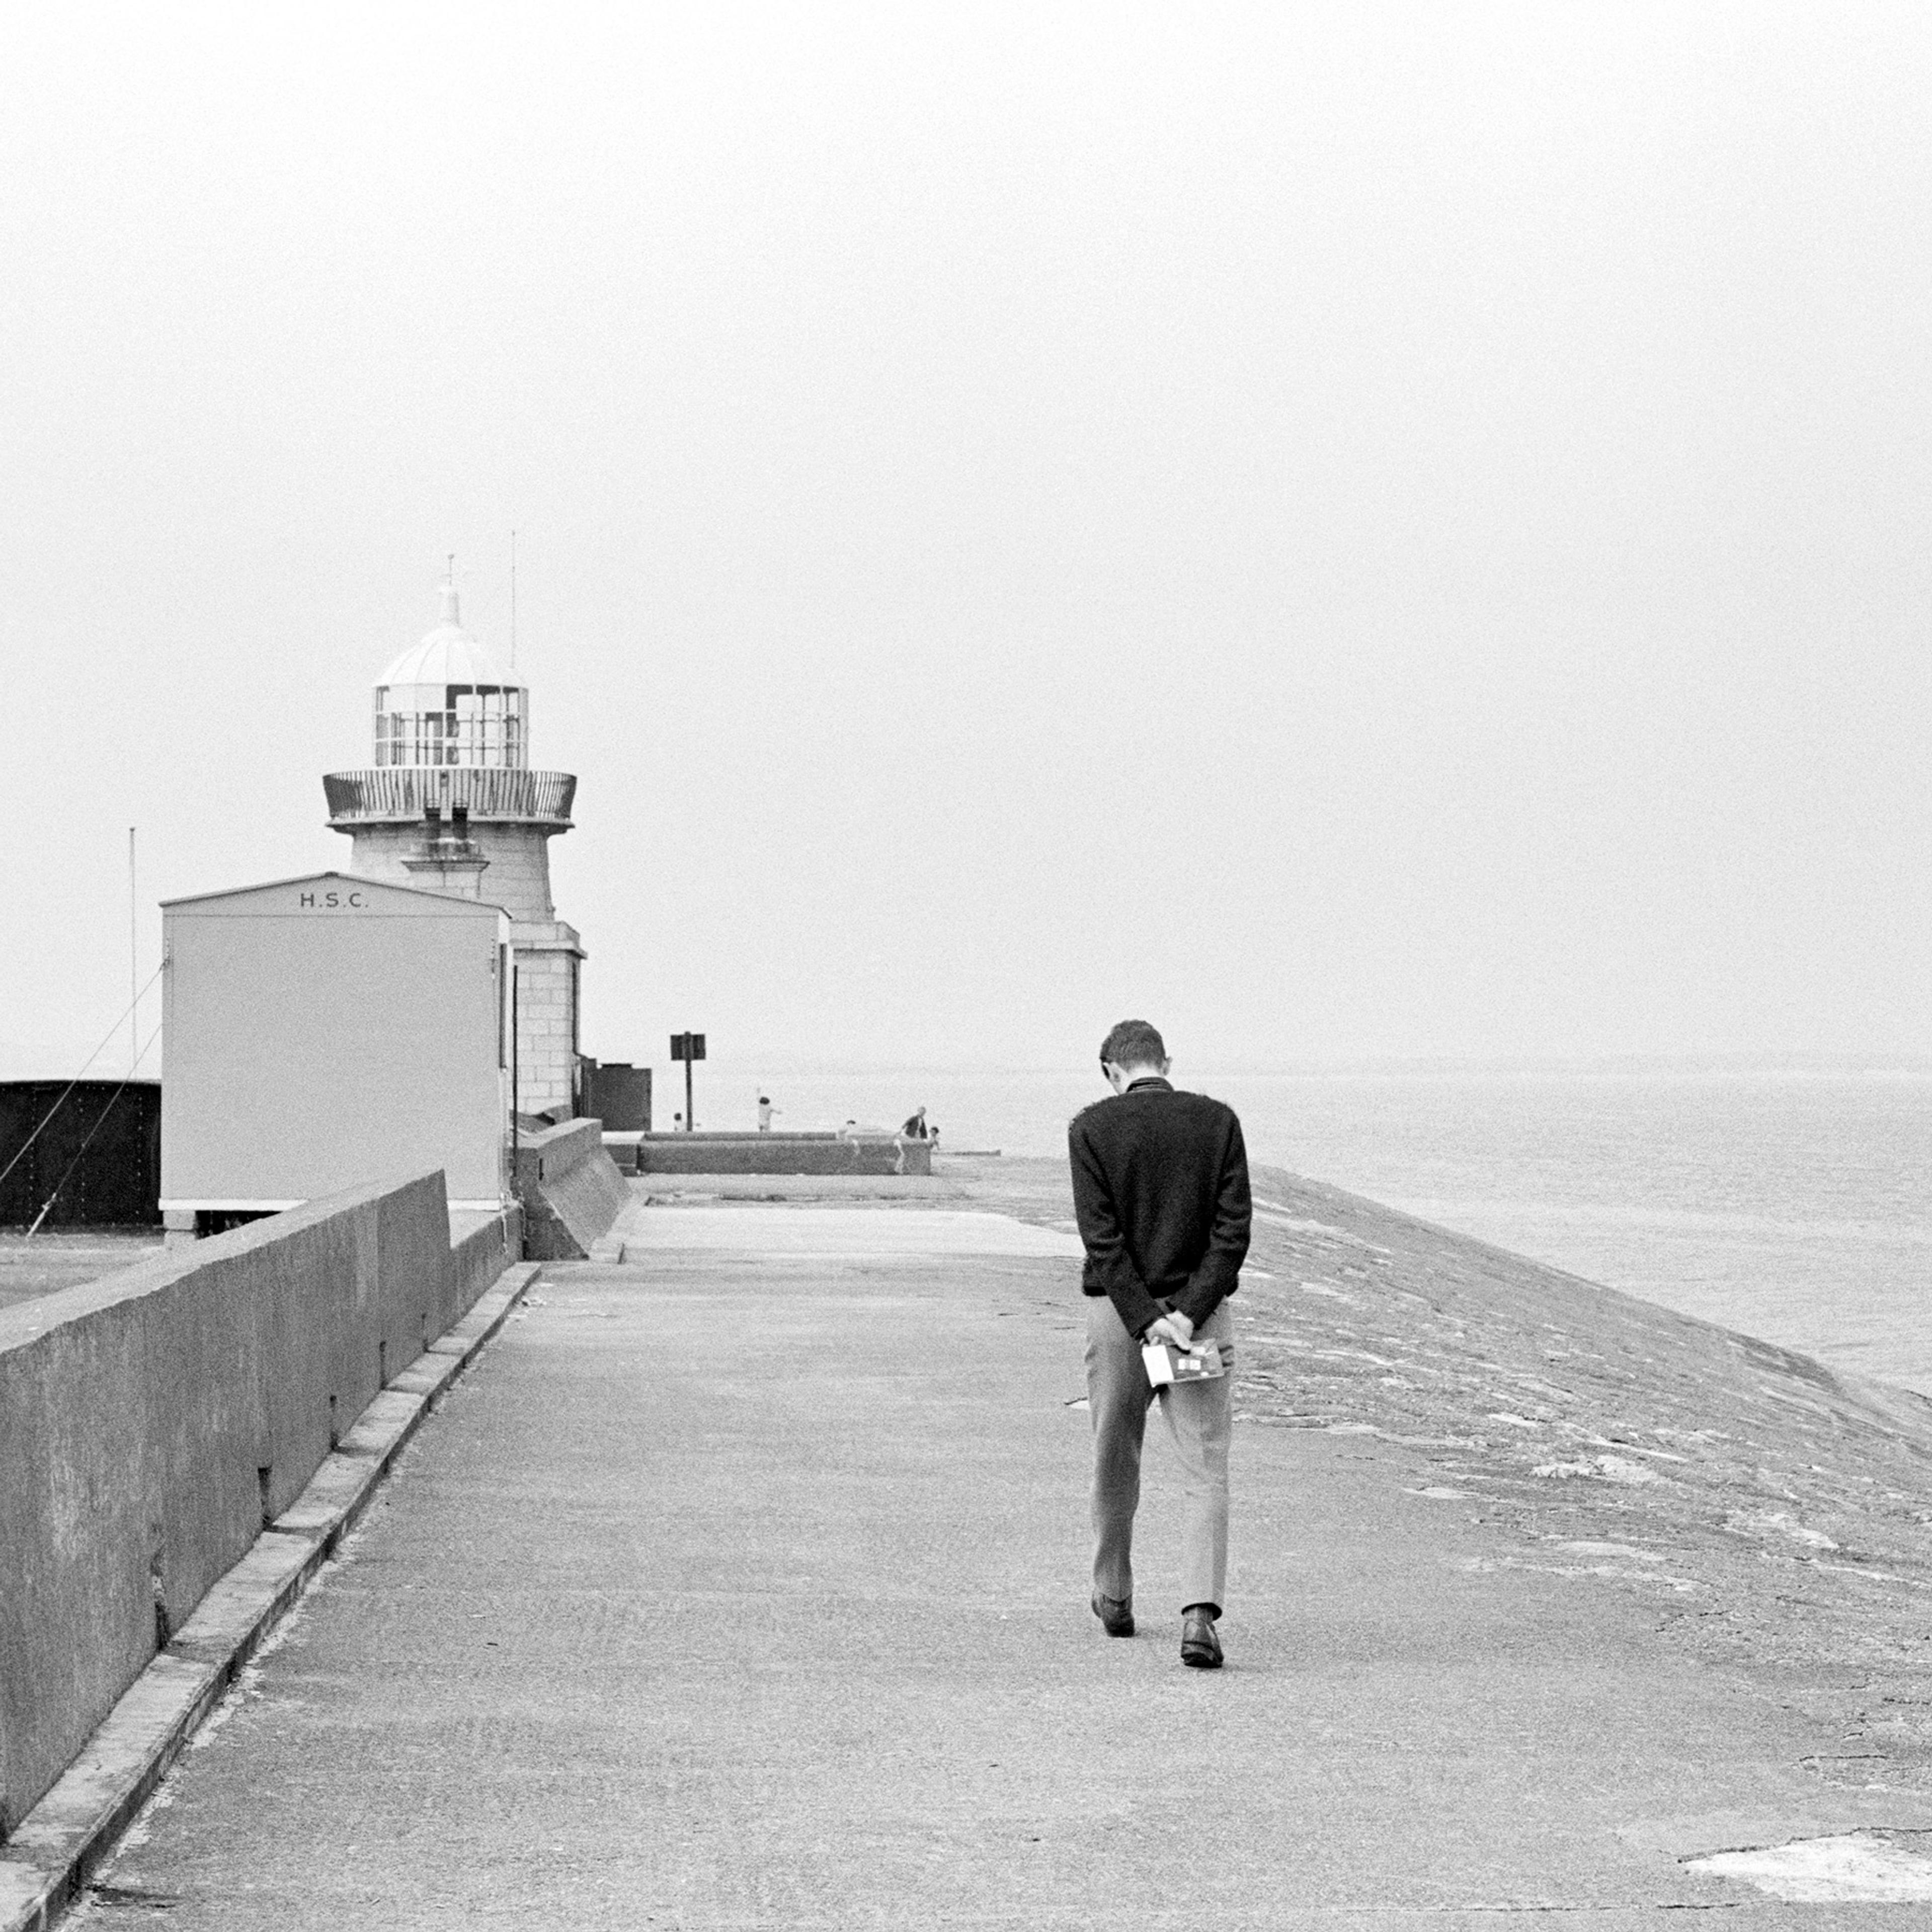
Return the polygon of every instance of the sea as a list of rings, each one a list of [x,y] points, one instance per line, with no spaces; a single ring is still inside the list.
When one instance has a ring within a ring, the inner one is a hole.
[[[1177,1084],[1215,1094],[1238,1110],[1252,1159],[1348,1190],[1598,1282],[1816,1356],[1838,1370],[1932,1391],[1932,1067],[1840,1069],[1623,1066],[1174,1073]],[[1104,1093],[1097,1071],[917,1070],[749,1074],[721,1068],[705,1073],[699,1125],[748,1127],[760,1085],[780,1106],[779,1127],[897,1124],[922,1105],[946,1148],[1061,1156],[1070,1115]]]

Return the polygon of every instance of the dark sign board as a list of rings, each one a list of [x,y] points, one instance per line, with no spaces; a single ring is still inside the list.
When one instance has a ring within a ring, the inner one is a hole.
[[[671,1034],[670,1045],[670,1057],[674,1062],[701,1060],[706,1058],[706,1036],[700,1032]]]

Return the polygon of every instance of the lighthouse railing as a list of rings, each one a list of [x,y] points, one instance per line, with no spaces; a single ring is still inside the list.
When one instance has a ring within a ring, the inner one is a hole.
[[[328,774],[322,782],[332,821],[417,820],[432,808],[446,814],[458,808],[466,811],[471,820],[546,820],[568,825],[577,779],[569,773],[452,765],[371,768]]]

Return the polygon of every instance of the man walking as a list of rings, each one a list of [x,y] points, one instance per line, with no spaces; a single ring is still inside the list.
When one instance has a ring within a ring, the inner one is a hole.
[[[1252,1204],[1240,1122],[1231,1108],[1204,1096],[1177,1091],[1166,1078],[1170,1064],[1160,1032],[1144,1021],[1126,1021],[1112,1030],[1100,1050],[1103,1073],[1114,1095],[1086,1108],[1070,1124],[1070,1154],[1077,1220],[1086,1252],[1082,1286],[1089,1302],[1085,1360],[1094,1446],[1092,1508],[1096,1540],[1092,1606],[1111,1636],[1132,1636],[1131,1544],[1147,1409],[1155,1395],[1140,1352],[1145,1342],[1218,1345],[1225,1370],[1233,1363],[1232,1317],[1226,1306],[1249,1245]],[[1181,1661],[1198,1668],[1219,1668],[1223,1657],[1216,1628],[1225,1596],[1228,1504],[1228,1462],[1232,1418],[1231,1377],[1164,1385],[1158,1397],[1184,1474]]]

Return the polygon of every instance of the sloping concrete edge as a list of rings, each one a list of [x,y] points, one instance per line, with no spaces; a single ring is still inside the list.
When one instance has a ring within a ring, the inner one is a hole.
[[[592,1118],[568,1120],[521,1142],[515,1157],[516,1190],[524,1214],[524,1252],[536,1260],[586,1258],[596,1240],[605,1234],[630,1198],[628,1186],[603,1144],[600,1124]]]
[[[380,1483],[436,1403],[500,1328],[540,1270],[536,1263],[509,1268],[464,1318],[377,1395],[322,1463],[304,1492],[216,1585],[98,1729],[74,1762],[0,1849],[0,1932],[46,1932],[85,1889],[92,1875],[241,1671],[366,1510]]]

